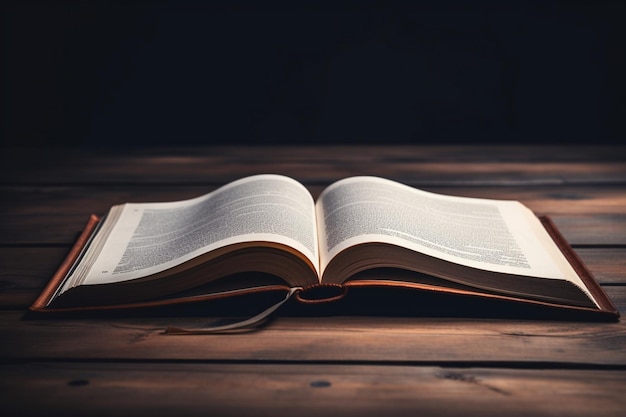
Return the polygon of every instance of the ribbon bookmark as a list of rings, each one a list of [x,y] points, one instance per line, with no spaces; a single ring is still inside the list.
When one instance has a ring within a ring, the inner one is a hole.
[[[291,298],[295,293],[302,289],[301,287],[294,287],[289,290],[284,299],[273,305],[255,316],[245,320],[225,325],[215,326],[193,329],[189,329],[174,327],[167,327],[162,334],[167,335],[193,335],[210,334],[238,330],[256,325],[268,317]]]

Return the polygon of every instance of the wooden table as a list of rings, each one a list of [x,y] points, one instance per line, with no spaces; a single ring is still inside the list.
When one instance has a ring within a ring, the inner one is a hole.
[[[210,147],[189,149],[4,149],[1,158],[0,277],[0,409],[3,415],[254,415],[288,416],[325,415],[439,415],[560,415],[575,416],[626,415],[626,327],[623,322],[605,323],[495,318],[344,316],[302,317],[280,316],[259,331],[226,335],[167,336],[161,333],[167,325],[192,327],[212,321],[212,317],[184,316],[79,317],[50,320],[24,320],[25,311],[55,270],[91,213],[102,214],[114,203],[177,200],[199,195],[245,175],[270,172],[290,175],[306,184],[314,194],[336,179],[359,174],[380,175],[431,191],[455,195],[522,200],[537,213],[550,215],[621,311],[626,312],[626,147],[540,147],[302,147],[258,148]]]

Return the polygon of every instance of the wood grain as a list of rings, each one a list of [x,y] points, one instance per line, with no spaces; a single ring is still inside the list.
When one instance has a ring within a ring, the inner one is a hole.
[[[298,364],[265,365],[261,364],[228,365],[197,363],[112,363],[34,362],[0,365],[0,406],[6,415],[50,415],[50,409],[64,416],[111,416],[115,415],[162,416],[177,414],[188,416],[218,415],[223,416],[265,415],[280,416],[379,416],[383,415],[404,416],[431,415],[442,416],[494,415],[503,416],[622,416],[626,405],[623,389],[626,384],[626,371],[545,369],[541,371],[517,369],[465,368],[428,366],[397,366]]]
[[[248,175],[273,172],[288,175],[309,184],[326,184],[343,177],[355,175],[377,175],[417,185],[482,185],[599,184],[623,184],[626,180],[626,147],[583,148],[573,152],[565,148],[533,148],[529,149],[500,147],[351,147],[291,147],[275,148],[244,147],[240,148],[166,149],[144,149],[119,151],[62,149],[34,150],[9,150],[3,156],[0,184],[166,184],[179,183],[216,185]]]
[[[136,360],[286,361],[385,362],[485,363],[490,362],[513,364],[533,363],[590,364],[626,366],[626,324],[537,320],[406,317],[341,316],[319,317],[278,317],[260,330],[231,334],[191,335],[178,336],[162,334],[167,326],[195,328],[211,325],[217,318],[205,317],[126,317],[24,320],[20,311],[0,311],[0,330],[5,341],[0,347],[0,358],[34,360],[48,359],[59,360],[77,359]],[[626,307],[626,287],[606,287],[608,294],[622,310]]]
[[[538,214],[550,215],[623,314],[626,310],[626,147],[427,146],[307,147],[238,147],[101,149],[7,149],[0,153],[0,349],[0,407],[4,415],[135,415],[303,415],[367,416],[372,415],[623,416],[626,407],[626,325],[623,321],[608,323],[511,318],[340,316],[295,317],[283,314],[256,331],[227,334],[184,336],[163,335],[166,326],[200,327],[221,319],[213,314],[139,315],[37,319],[25,316],[25,310],[55,270],[91,213],[102,214],[112,205],[127,202],[180,200],[201,195],[242,176],[266,172],[282,173],[303,181],[315,197],[330,182],[351,175],[379,175],[442,194],[521,200]]]

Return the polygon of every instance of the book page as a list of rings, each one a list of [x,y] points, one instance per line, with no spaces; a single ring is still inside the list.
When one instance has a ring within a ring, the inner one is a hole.
[[[582,288],[586,288],[549,237],[534,214],[519,202],[447,196],[426,192],[395,182],[375,177],[355,177],[339,181],[328,187],[320,196],[317,203],[318,227],[322,274],[332,257],[351,246],[368,242],[388,243],[408,248],[435,257],[474,268],[510,274],[570,280]]]
[[[319,268],[319,262],[314,203],[313,198],[305,187],[293,179],[276,175],[259,175],[242,179],[226,185],[211,193],[191,200],[165,203],[145,203],[127,204],[117,207],[119,219],[113,222],[108,238],[101,244],[101,251],[92,255],[98,257],[84,274],[83,284],[97,284],[119,282],[156,273],[180,264],[199,255],[234,243],[260,241],[272,242],[291,246],[305,255],[315,267]]]

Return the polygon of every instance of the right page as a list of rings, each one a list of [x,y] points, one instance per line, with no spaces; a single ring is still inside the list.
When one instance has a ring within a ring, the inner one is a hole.
[[[460,278],[462,283],[472,277],[468,269],[478,278],[481,271],[489,271],[493,277],[489,285],[497,288],[497,277],[521,276],[571,282],[593,299],[586,287],[549,236],[536,216],[520,202],[447,196],[423,191],[392,181],[376,177],[352,177],[334,183],[321,194],[317,202],[318,232],[320,239],[320,263],[324,280],[329,282],[348,279],[336,276],[338,268],[333,268],[333,276],[325,276],[330,261],[347,250],[373,244],[384,244],[379,253],[385,253],[387,247],[398,247],[424,255],[415,258],[416,263],[421,260],[434,259],[465,267]],[[351,261],[361,269],[386,266],[384,259],[376,259],[376,253],[369,251],[372,265],[366,265],[367,261]],[[411,265],[410,269],[419,270],[419,265]],[[452,273],[441,274],[449,278]],[[510,288],[519,288],[512,284]]]

